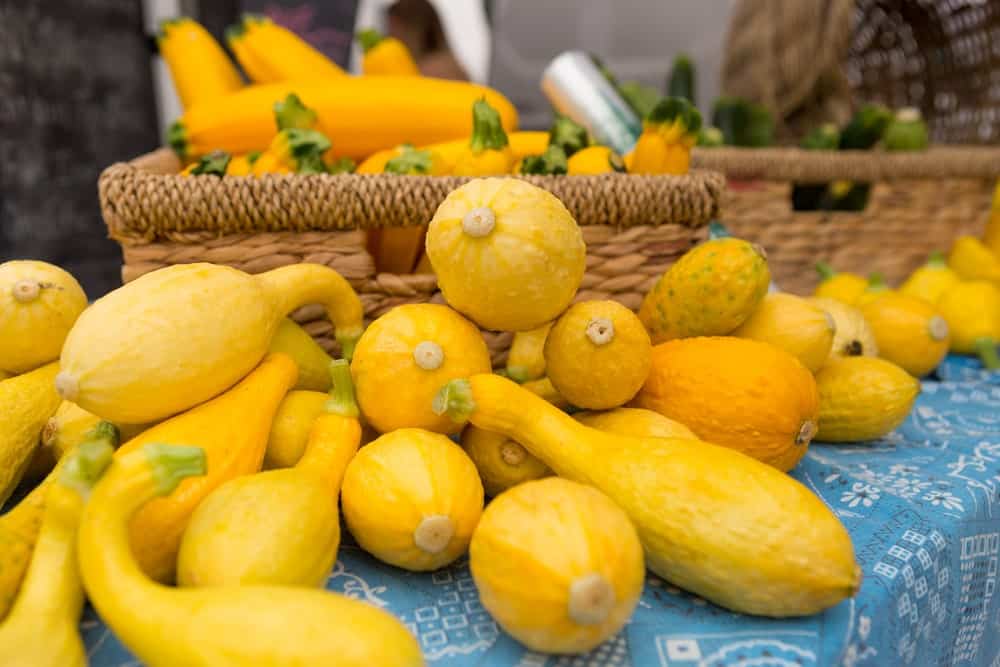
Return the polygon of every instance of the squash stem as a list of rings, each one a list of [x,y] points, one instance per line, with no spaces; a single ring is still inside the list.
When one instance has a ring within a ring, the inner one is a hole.
[[[330,372],[332,380],[332,386],[329,393],[330,397],[323,407],[326,412],[349,418],[358,418],[359,410],[356,400],[349,362],[345,359],[339,359],[331,362],[330,367]]]
[[[508,145],[508,138],[503,128],[499,113],[483,98],[475,102],[473,106],[473,129],[470,144],[473,153],[478,154],[486,150],[499,150]]]
[[[457,423],[465,423],[476,409],[476,404],[472,394],[471,383],[466,379],[458,379],[451,381],[444,385],[435,397],[432,408],[435,414],[442,415],[447,414],[451,420]]]
[[[997,352],[997,342],[991,338],[980,338],[975,341],[975,347],[978,355],[984,367],[989,370],[993,370],[1000,369],[1000,359]]]
[[[929,256],[925,265],[936,268],[942,268],[947,265],[944,253],[939,250],[935,250]]]
[[[825,281],[834,277],[836,273],[832,266],[826,262],[818,262],[815,266],[815,268],[820,277],[821,281]]]
[[[102,421],[89,431],[85,439],[76,449],[62,468],[60,475],[60,483],[75,490],[82,498],[87,498],[92,488],[110,462],[113,452],[119,441],[119,431],[111,422]]]
[[[174,445],[159,443],[149,443],[144,446],[142,450],[150,467],[158,495],[165,496],[172,492],[180,483],[184,479],[191,476],[204,475],[207,469],[205,453],[201,447]]]
[[[356,34],[356,38],[359,44],[362,49],[363,53],[367,53],[373,48],[383,41],[384,37],[380,32],[374,29],[368,28],[360,31]]]

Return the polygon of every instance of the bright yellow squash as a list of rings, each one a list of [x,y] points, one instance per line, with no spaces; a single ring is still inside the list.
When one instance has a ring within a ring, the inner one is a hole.
[[[0,369],[11,374],[19,374],[36,368],[59,358],[61,349],[68,332],[88,303],[85,293],[72,275],[58,267],[44,262],[16,260],[0,264]]]
[[[622,172],[626,171],[622,157],[606,146],[595,145],[580,149],[567,159],[568,175],[591,175]]]
[[[550,322],[532,330],[515,333],[509,350],[506,368],[507,376],[519,383],[536,380],[545,376],[545,368],[544,347],[546,338],[554,323]]]
[[[335,334],[348,358],[362,329],[362,308],[358,296],[338,272],[318,264],[291,265],[253,276],[229,267],[201,263],[170,266],[147,274],[97,300],[77,321],[64,345],[56,386],[62,397],[111,422],[148,423],[168,417],[217,396],[253,369],[264,356],[283,317],[297,307],[313,303],[322,304],[335,327]]]
[[[814,373],[822,366],[830,355],[836,330],[834,319],[820,307],[800,297],[780,292],[766,295],[762,303],[747,320],[733,332],[733,336],[769,343],[784,350],[796,358],[808,369]]]
[[[816,265],[816,269],[820,276],[820,282],[812,296],[817,297],[833,299],[849,305],[854,305],[868,287],[868,280],[859,275],[845,272],[836,272],[828,263],[821,262]]]
[[[463,448],[475,465],[481,479],[486,496],[495,497],[510,488],[531,480],[540,479],[554,474],[549,468],[517,442],[502,434],[483,430],[469,424],[463,431],[461,441]]]
[[[505,631],[534,652],[577,654],[588,652],[618,632],[629,618],[641,594],[645,573],[642,545],[627,515],[608,497],[594,488],[556,477],[528,482],[501,495],[488,506],[474,533],[470,548],[470,568],[483,605]]]
[[[237,70],[223,49],[207,30],[197,22],[186,17],[161,21],[156,40],[159,53],[168,66],[175,89],[184,108],[199,102],[216,98],[243,88],[243,82]]]
[[[687,427],[652,410],[624,407],[602,412],[584,412],[573,414],[574,419],[584,425],[607,433],[642,438],[680,438],[697,439],[696,435]]]
[[[215,489],[196,508],[184,533],[178,556],[178,583],[182,586],[216,586],[258,584],[320,586],[325,582],[335,562],[340,541],[340,527],[337,500],[344,471],[359,447],[361,432],[348,361],[339,360],[331,363],[333,386],[323,412],[312,425],[305,453],[294,467],[234,478]]]
[[[951,351],[963,354],[976,354],[987,369],[1000,369],[1000,360],[997,353],[997,347],[1000,343],[1000,289],[988,281],[971,281],[957,284],[945,292],[938,303],[938,310],[947,322],[951,335]]]
[[[379,31],[372,29],[366,29],[358,32],[356,38],[363,51],[362,64],[362,73],[367,76],[379,75],[420,76],[420,71],[409,50],[400,40],[382,35]]]
[[[664,273],[644,299],[639,311],[639,318],[648,329],[654,344],[672,339],[706,335],[726,335],[739,327],[757,308],[767,293],[770,275],[764,252],[760,247],[743,240],[731,237],[710,240],[689,251]]]
[[[84,646],[78,630],[78,623],[84,599],[77,563],[77,535],[85,497],[111,460],[112,448],[107,442],[94,441],[86,444],[73,454],[62,472],[60,482],[48,488],[44,517],[32,559],[19,594],[9,615],[0,626],[0,665],[30,665],[34,667],[85,667],[88,663]]]
[[[430,408],[430,402],[437,391],[446,381],[472,373],[489,372],[491,364],[488,348],[478,329],[450,308],[435,304],[408,304],[394,308],[370,324],[358,342],[352,367],[358,402],[367,422],[383,434],[399,428],[421,428],[446,433],[456,433],[459,429],[451,421],[434,414]]]
[[[210,474],[185,481],[172,494],[154,500],[142,507],[131,520],[130,529],[132,549],[138,562],[148,575],[160,581],[171,582],[175,575],[177,555],[183,533],[196,507],[215,489],[230,479],[256,472],[260,469],[273,417],[281,400],[296,381],[295,363],[287,355],[276,354],[269,356],[244,379],[227,392],[193,409],[162,422],[122,445],[114,456],[119,457],[142,448],[146,443],[196,443],[205,450]]]
[[[462,449],[445,436],[420,429],[404,428],[384,435],[360,450],[348,466],[342,488],[343,513],[348,527],[360,546],[382,561],[411,571],[429,571],[444,567],[465,553],[483,507],[483,488],[475,466]]]
[[[301,458],[305,450],[312,424],[323,412],[329,397],[326,393],[316,391],[298,390],[289,392],[280,403],[273,419],[263,463],[263,469],[287,468],[294,466]]]
[[[816,432],[819,405],[816,383],[812,375],[797,359],[777,347],[756,341],[725,337],[708,337],[672,341],[654,347],[652,369],[646,382],[634,401],[634,406],[656,411],[685,425],[701,439],[738,450],[783,471],[792,469],[806,452],[809,444]]]
[[[895,291],[889,287],[881,273],[875,272],[869,276],[868,284],[865,290],[857,299],[853,305],[863,309],[865,306],[886,295],[893,294]]]
[[[583,277],[586,251],[581,232],[571,214],[555,196],[540,188],[514,178],[488,178],[473,180],[452,191],[437,210],[430,224],[426,242],[426,250],[443,293],[449,304],[486,329],[502,331],[529,331],[555,319],[570,303]]]
[[[702,121],[699,111],[687,99],[680,97],[667,97],[659,100],[643,120],[643,130],[631,153],[629,172],[641,174],[666,174],[679,175],[688,174],[691,148],[695,145]]]
[[[509,141],[503,127],[501,116],[484,98],[476,101],[472,106],[472,130],[467,149],[453,159],[452,174],[459,176],[491,176],[507,174],[511,171],[514,160],[513,154],[509,146]]]
[[[56,411],[60,402],[52,382],[59,370],[59,362],[53,362],[33,371],[0,381],[0,506],[8,499],[23,475],[39,442],[40,433],[48,420]]]
[[[884,436],[901,424],[907,416],[920,389],[920,383],[904,370],[886,360],[868,357],[847,357],[831,360],[816,376],[820,397],[819,430],[816,437],[818,441],[839,442],[851,442],[873,440]]]
[[[922,266],[916,269],[899,287],[898,292],[905,296],[922,299],[932,305],[937,303],[945,291],[959,282],[960,278],[946,263],[943,253],[936,252],[931,254],[927,262]]]
[[[581,301],[570,307],[556,322],[546,339],[544,349],[546,372],[556,390],[574,406],[589,409],[607,409],[620,406],[632,399],[642,386],[649,374],[652,348],[649,336],[639,318],[630,310],[615,301]]]
[[[980,280],[986,280],[991,282],[995,285],[1000,286],[1000,257],[996,256],[983,242],[973,236],[960,236],[955,240],[948,257],[948,265],[962,279],[967,281]]]
[[[239,23],[226,30],[226,39],[239,58],[242,53],[246,53],[267,72],[264,81],[302,79],[330,79],[347,78],[347,73],[322,53],[292,32],[262,15],[247,14],[242,17]],[[248,72],[252,77],[255,68],[251,66]]]
[[[835,332],[830,353],[830,357],[853,356],[877,356],[878,348],[874,333],[860,310],[839,300],[827,297],[812,297],[810,301],[821,308],[833,319],[835,326]]]
[[[282,318],[267,350],[271,353],[283,353],[291,357],[298,365],[298,380],[295,389],[325,392],[331,388],[329,366],[333,360],[313,338],[295,322],[287,318]]]
[[[11,509],[0,517],[0,619],[5,617],[13,604],[32,557],[33,552],[44,518],[47,497],[51,488],[56,485],[63,469],[71,458],[63,457],[55,467],[34,489]],[[118,444],[118,432],[112,425],[105,423],[89,431],[85,441],[94,441],[112,448]]]
[[[932,305],[921,299],[910,297],[897,293],[889,293],[861,307],[864,318],[869,324],[875,336],[880,356],[902,368],[915,377],[921,377],[937,368],[948,352],[950,340],[948,323]]]
[[[437,409],[455,419],[516,438],[562,477],[595,486],[623,509],[637,530],[650,570],[672,583],[733,611],[776,617],[812,615],[856,593],[862,578],[848,533],[822,500],[789,476],[731,449],[689,439],[638,438],[609,434],[589,428],[509,380],[495,375],[479,375],[447,384],[434,402]]]
[[[185,111],[169,132],[169,143],[183,158],[188,159],[219,149],[234,155],[266,149],[275,133],[274,104],[286,98],[289,93],[297,94],[305,106],[317,112],[319,131],[329,138],[339,155],[361,160],[378,151],[408,143],[420,146],[470,136],[472,129],[470,109],[475,101],[483,98],[499,112],[505,130],[515,130],[518,122],[516,108],[498,92],[477,84],[424,77],[379,76],[375,77],[342,77],[337,79],[288,81],[266,85],[250,86],[226,96],[195,105]]]
[[[131,553],[127,528],[134,513],[153,498],[170,494],[191,475],[203,474],[208,464],[202,451],[196,447],[148,444],[115,460],[96,487],[84,510],[78,545],[80,568],[87,596],[112,631],[141,662],[151,667],[176,667],[180,665],[210,665],[214,667],[242,667],[248,665],[299,665],[303,667],[370,667],[375,664],[414,667],[424,664],[417,641],[395,617],[372,605],[327,592],[293,587],[260,586],[197,588],[171,588],[147,579]]]

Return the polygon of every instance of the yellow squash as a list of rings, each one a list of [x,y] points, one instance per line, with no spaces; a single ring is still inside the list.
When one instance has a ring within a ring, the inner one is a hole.
[[[555,196],[540,188],[514,178],[488,178],[473,180],[452,191],[437,210],[428,230],[426,250],[446,301],[485,329],[505,331],[528,331],[553,320],[570,304],[583,277],[586,251],[581,232],[571,214]]]
[[[168,66],[175,89],[184,108],[203,101],[219,97],[242,88],[243,82],[238,72],[223,49],[207,30],[197,22],[189,18],[181,17],[161,22],[156,40],[159,53]]]
[[[634,406],[656,411],[685,425],[701,439],[738,450],[783,471],[792,469],[806,452],[809,444],[816,432],[819,405],[816,383],[812,375],[799,361],[783,350],[762,342],[726,337],[707,337],[672,341],[654,347],[652,369],[646,382],[634,401]]]
[[[253,61],[245,68],[254,80],[260,82],[254,75],[260,66],[266,74],[262,82],[302,79],[328,79],[347,78],[347,73],[318,50],[289,30],[276,24],[265,16],[248,14],[243,16],[239,23],[226,30],[227,41],[243,65],[242,55],[247,53]]]
[[[963,354],[976,354],[987,369],[1000,369],[1000,360],[997,353],[997,347],[1000,343],[1000,288],[987,281],[971,281],[960,283],[948,289],[942,296],[938,304],[938,310],[948,324],[951,336],[951,351]]]
[[[830,355],[837,326],[832,317],[820,307],[800,297],[780,292],[768,294],[757,309],[732,335],[771,344],[784,350],[796,358],[814,374],[822,366]]]
[[[356,37],[363,51],[362,64],[362,73],[369,76],[379,75],[420,76],[420,71],[409,50],[401,41],[395,38],[385,36],[373,29],[366,29],[359,32]]]
[[[360,450],[348,466],[343,482],[341,494],[345,521],[359,545],[378,559],[395,566],[414,571],[436,570],[452,562],[465,553],[483,507],[483,488],[475,466],[462,449],[445,436],[420,429],[403,428],[384,435]]]
[[[595,145],[580,149],[567,159],[568,175],[592,175],[609,173],[624,172],[625,167],[621,157],[607,146]]]
[[[0,506],[6,501],[19,482],[31,460],[46,422],[56,411],[60,402],[52,382],[60,368],[58,362],[53,362],[33,371],[0,381]]]
[[[536,380],[545,376],[545,368],[544,347],[546,338],[554,323],[550,322],[532,330],[515,333],[509,350],[506,368],[507,376],[519,383]]]
[[[122,445],[114,456],[119,457],[142,448],[147,443],[194,443],[203,448],[208,460],[209,474],[183,482],[174,493],[154,500],[142,507],[131,520],[130,533],[133,552],[144,571],[157,580],[168,582],[174,578],[178,551],[183,533],[196,506],[215,489],[230,479],[256,472],[260,469],[273,417],[282,398],[295,383],[296,371],[294,362],[284,354],[269,356],[244,379],[228,391],[214,399],[158,424]]]
[[[358,342],[352,367],[358,402],[367,422],[383,434],[398,428],[421,428],[446,433],[456,433],[460,429],[449,420],[434,414],[430,408],[430,403],[437,391],[447,381],[474,373],[489,372],[491,364],[488,348],[478,329],[450,308],[435,304],[409,304],[394,308],[371,324]]]
[[[652,348],[649,336],[639,318],[630,310],[615,301],[581,301],[570,307],[556,322],[546,339],[544,349],[546,372],[556,390],[574,406],[589,409],[607,409],[620,406],[632,399],[642,386],[649,374]]]
[[[329,397],[326,393],[316,391],[298,390],[289,392],[279,405],[273,419],[263,462],[263,469],[287,468],[294,466],[301,458],[306,448],[309,433],[313,423],[322,413]]]
[[[253,170],[253,165],[260,156],[261,151],[251,151],[251,152],[233,156],[227,165],[225,175],[232,176],[244,176],[251,175]]]
[[[483,98],[500,113],[505,130],[517,129],[517,113],[513,105],[497,91],[471,83],[420,77],[381,76],[377,77],[345,77],[321,81],[292,81],[249,87],[226,96],[195,105],[187,109],[169,133],[170,144],[182,157],[191,158],[219,148],[234,155],[266,149],[275,133],[274,104],[286,98],[289,93],[296,93],[307,107],[316,111],[319,123],[317,129],[330,139],[339,155],[361,160],[377,151],[408,143],[420,146],[470,136],[472,129],[470,109],[475,100]]]
[[[823,261],[815,265],[820,277],[820,282],[812,296],[817,297],[833,299],[849,305],[854,305],[858,299],[868,288],[868,280],[861,276],[845,272],[835,272],[831,266]]]
[[[510,488],[525,482],[549,476],[553,474],[549,468],[517,442],[502,434],[483,430],[469,424],[463,431],[461,441],[463,448],[476,467],[483,485],[485,494],[490,497],[495,497]]]
[[[94,441],[86,444],[73,454],[62,473],[60,482],[48,489],[44,516],[34,553],[20,592],[8,617],[0,626],[0,665],[29,665],[33,667],[85,667],[88,663],[84,646],[78,630],[78,623],[84,599],[77,563],[77,535],[85,497],[111,460],[112,448],[107,442]]]
[[[526,483],[501,495],[488,506],[473,536],[470,548],[470,568],[483,605],[505,631],[533,651],[576,654],[588,652],[618,632],[628,620],[641,595],[645,574],[642,546],[629,518],[612,500],[594,488],[558,477]]]
[[[915,377],[921,377],[932,371],[941,363],[948,351],[950,340],[948,323],[931,304],[921,299],[907,296],[897,293],[891,293],[880,297],[860,308],[875,336],[879,352],[879,356],[899,366]]]
[[[937,303],[945,291],[959,282],[960,278],[946,263],[943,253],[936,252],[931,254],[927,262],[922,266],[916,269],[899,287],[899,293],[905,296],[922,299],[932,305]]]
[[[679,175],[688,174],[691,148],[695,145],[702,121],[699,111],[686,99],[679,97],[662,98],[644,119],[643,130],[631,154],[629,172],[641,174],[666,174]]]
[[[303,667],[369,667],[376,665],[415,667],[423,664],[418,643],[397,619],[377,607],[336,594],[293,587],[259,586],[198,588],[170,588],[146,578],[131,552],[127,529],[132,515],[151,499],[170,494],[186,477],[205,473],[206,461],[202,451],[195,447],[148,444],[115,460],[96,487],[83,513],[78,546],[80,569],[88,598],[115,635],[142,663],[151,667],[177,667],[181,665],[210,665],[214,667],[243,667],[247,665],[297,665]]]
[[[875,272],[869,276],[868,284],[865,290],[857,299],[854,304],[857,308],[862,308],[886,295],[894,294],[895,290],[892,289],[886,284],[883,274]]]
[[[862,578],[848,533],[824,502],[793,478],[731,449],[689,439],[636,438],[609,434],[589,428],[509,380],[495,375],[479,375],[447,384],[434,402],[437,410],[452,417],[517,439],[562,477],[595,486],[618,504],[631,519],[645,550],[647,566],[660,577],[733,611],[776,617],[812,615],[856,593]]]
[[[833,319],[835,326],[835,332],[830,353],[830,357],[853,356],[877,356],[878,348],[874,333],[860,310],[837,299],[826,297],[814,297],[809,300],[821,308]]]
[[[955,240],[948,258],[948,265],[960,278],[967,281],[978,280],[987,280],[1000,287],[1000,258],[996,255],[980,240],[971,236],[960,236]]]
[[[654,411],[640,408],[623,408],[600,412],[581,412],[573,415],[576,420],[584,425],[607,433],[642,438],[678,438],[697,439],[696,435],[687,427]]]
[[[514,158],[502,122],[501,115],[484,99],[476,101],[472,107],[472,131],[467,149],[454,158],[452,173],[459,176],[490,176],[508,174],[512,169]]]
[[[178,583],[183,586],[216,586],[258,584],[320,586],[325,582],[335,562],[340,542],[340,527],[337,500],[344,471],[360,444],[361,432],[348,362],[339,360],[331,363],[333,387],[323,412],[312,424],[305,453],[294,467],[234,478],[215,489],[196,508],[185,531],[178,556]]]
[[[654,344],[672,339],[704,335],[724,335],[730,333],[750,317],[766,295],[770,281],[770,275],[765,255],[760,247],[740,239],[730,237],[710,240],[689,251],[664,273],[644,299],[639,311],[639,317],[649,331]]]
[[[849,442],[873,440],[884,436],[901,424],[908,414],[920,389],[919,382],[898,366],[882,359],[867,357],[848,357],[831,360],[816,376],[820,397],[819,429],[816,440],[832,442]]]
[[[218,395],[252,370],[262,359],[284,315],[305,304],[323,304],[347,358],[362,329],[362,306],[350,285],[335,271],[319,264],[295,264],[253,276],[225,266],[201,263],[170,266],[147,274],[99,299],[82,315],[66,340],[55,385],[62,397],[111,422],[148,423],[173,415]]]
[[[11,374],[19,374],[36,368],[59,358],[61,349],[68,332],[87,305],[87,297],[75,278],[61,268],[42,262],[16,260],[0,264],[0,369]]]
[[[318,343],[300,326],[288,318],[282,318],[267,350],[271,353],[284,353],[293,359],[298,367],[298,380],[295,389],[325,392],[331,387],[329,368],[332,359]]]

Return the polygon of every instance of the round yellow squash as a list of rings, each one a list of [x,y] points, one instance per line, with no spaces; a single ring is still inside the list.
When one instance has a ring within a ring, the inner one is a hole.
[[[738,450],[783,471],[790,470],[802,457],[816,432],[819,407],[819,399],[814,377],[799,361],[785,351],[766,343],[730,337],[704,337],[671,341],[653,348],[653,365],[648,380],[634,400],[635,406],[654,410],[687,426],[702,440]]]
[[[500,434],[469,425],[462,433],[462,446],[477,468],[487,496],[494,497],[512,487],[528,481],[542,478],[554,474],[548,467],[514,440]]]
[[[765,255],[761,248],[744,240],[728,237],[707,241],[690,250],[669,268],[643,300],[639,313],[641,320],[648,329],[654,343],[680,338],[729,334],[746,320],[762,301],[769,287],[770,275]]]
[[[652,347],[649,336],[640,320],[632,311],[615,301],[586,301],[572,305],[557,321],[547,336],[544,347],[546,373],[556,390],[574,406],[590,409],[607,409],[620,406],[632,399],[641,387],[649,373]]]
[[[523,181],[511,178],[474,179],[451,192],[439,207],[430,223],[426,239],[426,251],[447,302],[487,330],[528,331],[555,319],[571,302],[584,274],[586,249],[579,227],[561,201],[549,192]]]
[[[474,325],[447,306],[432,304],[408,304],[393,309],[370,324],[358,342],[352,364],[352,370],[358,402],[366,421],[379,431],[385,433],[402,428],[420,428],[447,434],[460,432],[462,426],[433,413],[431,405],[436,392],[450,380],[492,370],[489,351],[480,332]]]
[[[620,631],[638,602],[645,575],[643,552],[635,529],[626,514],[600,490],[574,482],[555,477],[526,483],[502,494],[488,506],[473,536],[470,551],[470,568],[483,605],[507,633],[534,651],[575,654],[587,652]]]
[[[412,571],[426,571],[438,569],[454,561],[466,551],[473,531],[482,513],[484,492],[476,467],[462,449],[445,436],[420,429],[406,428],[387,433],[361,449],[346,469],[341,495],[344,516],[350,531],[361,547],[382,561]]]
[[[868,280],[860,275],[846,272],[835,272],[832,267],[825,263],[819,263],[816,268],[822,278],[812,297],[832,299],[848,305],[854,305],[861,296],[868,288]]]
[[[997,346],[1000,342],[1000,289],[992,283],[985,281],[971,281],[958,283],[944,292],[938,304],[939,310],[948,323],[951,333],[951,351],[963,354],[978,354],[983,364],[989,369],[1000,368],[1000,362],[997,358]]]
[[[822,297],[813,297],[810,301],[824,310],[833,319],[835,326],[834,337],[829,357],[858,356],[878,356],[878,347],[874,333],[859,309],[832,298]]]
[[[886,360],[869,357],[847,357],[831,360],[816,376],[820,397],[819,428],[816,440],[832,442],[851,442],[877,439],[887,434],[902,423],[908,414],[920,389],[920,383],[904,370]]]
[[[623,407],[603,412],[582,412],[574,415],[575,419],[586,426],[611,434],[643,438],[680,438],[697,439],[697,437],[689,428],[678,422],[652,410]]]
[[[958,275],[948,266],[942,253],[936,252],[931,254],[926,263],[915,270],[899,287],[899,293],[908,296],[922,299],[931,304],[936,304],[945,291],[961,281]]]
[[[836,328],[833,318],[818,306],[800,297],[783,293],[775,293],[767,295],[756,311],[732,334],[738,337],[756,340],[774,345],[794,356],[814,374],[820,368],[830,355]]]
[[[59,358],[65,338],[81,312],[87,307],[87,297],[76,279],[63,269],[45,262],[21,260],[0,264],[0,369],[11,374],[27,372]]]
[[[915,377],[921,377],[931,372],[941,363],[948,351],[950,339],[948,323],[932,305],[921,299],[910,297],[897,293],[889,293],[862,306],[861,309],[875,336],[879,352],[879,356],[899,366]]]

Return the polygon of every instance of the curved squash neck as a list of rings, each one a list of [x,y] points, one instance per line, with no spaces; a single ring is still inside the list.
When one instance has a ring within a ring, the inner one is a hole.
[[[359,449],[361,436],[361,428],[357,419],[330,414],[324,414],[316,419],[311,429],[305,452],[294,468],[308,471],[319,476],[327,487],[336,492],[340,487],[346,467]]]

